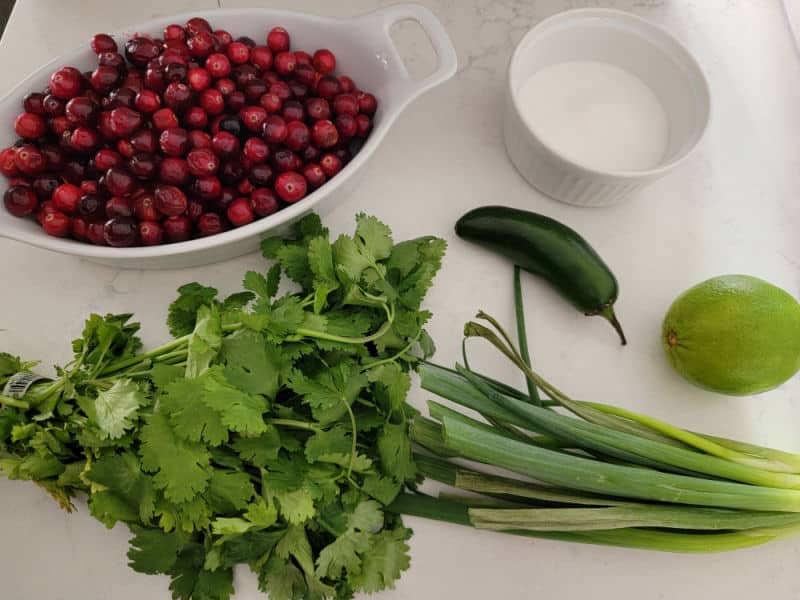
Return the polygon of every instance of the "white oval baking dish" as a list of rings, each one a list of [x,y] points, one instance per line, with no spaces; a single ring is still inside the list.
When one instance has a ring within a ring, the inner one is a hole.
[[[418,5],[400,4],[357,17],[338,19],[270,9],[225,9],[178,14],[137,24],[112,34],[121,46],[135,32],[160,36],[165,26],[199,16],[208,19],[213,27],[230,31],[235,36],[245,35],[263,41],[269,29],[280,24],[290,32],[293,47],[300,49],[330,48],[337,56],[337,71],[351,75],[360,87],[375,94],[379,101],[373,130],[362,149],[344,169],[322,187],[297,203],[254,223],[213,236],[180,243],[149,247],[111,248],[47,236],[33,220],[14,217],[0,208],[0,235],[38,247],[118,267],[156,269],[189,267],[226,260],[255,250],[263,238],[283,232],[293,222],[312,210],[320,211],[346,199],[364,173],[365,166],[393,123],[408,104],[418,96],[452,77],[457,69],[456,53],[446,31],[431,11]],[[0,101],[0,148],[14,144],[13,119],[21,110],[22,99],[27,93],[47,87],[51,72],[67,64],[84,70],[96,67],[96,59],[87,41],[80,48],[60,56],[30,75]],[[404,20],[415,20],[427,34],[437,55],[437,66],[433,73],[420,80],[412,80],[390,36],[391,25]],[[0,177],[0,195],[7,189],[7,181]]]

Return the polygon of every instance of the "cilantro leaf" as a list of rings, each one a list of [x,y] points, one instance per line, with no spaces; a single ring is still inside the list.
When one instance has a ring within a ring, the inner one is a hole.
[[[272,555],[259,572],[259,589],[267,594],[270,600],[304,600],[308,597],[307,592],[308,588],[302,572],[292,563]]]
[[[402,572],[410,567],[409,547],[406,541],[410,536],[410,530],[401,527],[396,529],[386,530],[372,537],[372,544],[368,551],[362,554],[362,568],[360,574],[348,578],[354,587],[367,593],[374,593],[384,589],[394,589],[394,583],[400,576]]]
[[[262,394],[273,400],[278,390],[279,380],[279,372],[283,364],[278,348],[267,342],[263,335],[249,330],[242,330],[226,337],[222,344],[220,358],[225,364],[225,377],[233,385],[243,391],[253,394]]]
[[[230,568],[242,563],[255,563],[273,550],[284,534],[285,530],[281,529],[273,531],[248,531],[241,534],[228,537],[221,541],[219,545],[220,565],[225,568]]]
[[[381,260],[389,258],[393,245],[391,237],[391,229],[373,216],[369,216],[362,213],[356,216],[357,223],[356,232],[356,236],[363,245],[367,252],[376,260]]]
[[[90,508],[93,515],[109,527],[118,521],[149,523],[154,515],[156,494],[152,478],[141,471],[139,459],[131,452],[124,452],[120,454],[108,454],[93,462],[85,475],[88,480],[103,487],[91,495]]]
[[[293,557],[305,572],[310,574],[314,572],[314,564],[311,547],[304,527],[297,525],[292,525],[288,529],[277,545],[275,551],[277,556],[281,558],[286,559]]]
[[[384,521],[384,516],[379,504],[372,500],[365,500],[360,502],[349,516],[348,521],[348,528],[352,530],[356,530],[368,532],[377,532],[382,528]]]
[[[186,373],[186,378],[196,378],[207,370],[219,351],[222,343],[221,323],[218,310],[215,306],[210,307],[205,305],[198,307],[196,323],[189,340]]]
[[[197,442],[204,441],[212,446],[218,446],[228,440],[228,429],[222,422],[220,414],[201,401],[204,393],[203,380],[181,378],[170,383],[166,388],[160,402],[160,410],[169,416],[169,421],[176,435],[190,442]]]
[[[411,386],[411,380],[409,374],[405,372],[395,363],[387,363],[368,370],[367,374],[370,382],[381,388],[385,395],[387,407],[389,413],[400,409],[404,403]]]
[[[178,553],[186,542],[183,535],[172,533],[166,533],[160,530],[131,525],[130,529],[134,535],[130,541],[130,548],[127,554],[129,561],[129,565],[134,571],[150,574],[165,574],[170,572],[177,559]]]
[[[201,495],[197,495],[190,500],[180,503],[173,503],[163,498],[156,503],[156,513],[159,517],[159,524],[163,530],[168,531],[178,530],[188,533],[208,527],[211,517],[211,509]]]
[[[233,592],[233,574],[231,569],[218,569],[214,571],[208,571],[203,568],[205,560],[205,550],[201,544],[194,542],[185,546],[180,552],[170,572],[172,578],[170,589],[174,600],[228,600]]]
[[[288,383],[289,387],[298,394],[311,406],[313,417],[324,426],[336,422],[344,416],[353,402],[367,382],[366,376],[360,373],[358,366],[350,362],[344,362],[311,378],[307,377],[297,370],[292,371]]]
[[[175,338],[190,334],[194,328],[198,309],[203,305],[209,305],[215,302],[218,291],[214,288],[202,286],[195,282],[181,286],[178,290],[179,296],[169,306],[167,322],[170,332]]]
[[[389,477],[383,477],[376,475],[370,475],[363,480],[362,489],[365,493],[386,505],[392,502],[399,492],[401,488],[401,483]]]
[[[411,446],[406,423],[397,424],[387,423],[378,435],[377,446],[381,462],[381,467],[384,474],[400,480],[413,480],[416,475],[416,469],[412,457]]]
[[[298,244],[292,243],[287,243],[280,248],[277,252],[277,257],[283,270],[290,279],[300,285],[305,289],[311,289],[313,282],[313,275],[308,260],[308,254],[306,248]]]
[[[342,577],[342,572],[345,571],[349,574],[355,575],[360,574],[362,561],[360,554],[370,549],[370,537],[368,533],[362,532],[350,531],[338,537],[331,543],[322,549],[317,560],[317,568],[316,572],[319,577],[325,577],[333,579],[338,579]]]
[[[136,383],[129,379],[117,379],[108,390],[101,391],[96,399],[94,404],[96,421],[100,431],[100,437],[104,439],[119,439],[125,431],[133,427],[139,409],[145,402],[145,397]]]
[[[274,426],[268,425],[264,433],[257,437],[239,437],[233,442],[232,446],[239,454],[242,459],[257,467],[266,467],[269,463],[277,458],[281,445],[281,438],[278,430]]]
[[[343,426],[337,426],[327,431],[319,431],[309,438],[306,444],[305,451],[306,457],[310,463],[319,462],[331,463],[346,467],[350,466],[353,447],[351,431]],[[372,463],[369,459],[361,455],[352,456],[353,470],[358,472],[369,469]]]
[[[216,514],[232,514],[246,508],[250,499],[255,495],[255,490],[250,480],[248,473],[239,471],[226,471],[215,469],[211,476],[206,494],[209,504]]]
[[[247,435],[257,435],[264,432],[267,426],[263,419],[263,415],[267,408],[267,401],[261,396],[246,393],[229,384],[226,380],[220,367],[216,366],[208,371],[208,376],[204,378],[204,392],[202,397],[205,404],[219,413],[225,426],[233,431]]]
[[[334,243],[332,247],[335,259],[337,277],[343,284],[347,284],[359,281],[364,270],[370,266],[370,259],[362,254],[355,242],[352,238],[342,235]]]

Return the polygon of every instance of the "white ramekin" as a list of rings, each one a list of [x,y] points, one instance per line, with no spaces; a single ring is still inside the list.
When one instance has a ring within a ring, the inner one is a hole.
[[[688,156],[702,138],[710,117],[710,94],[707,80],[695,59],[683,45],[663,29],[629,13],[606,9],[576,9],[557,14],[539,23],[526,34],[513,53],[509,67],[504,114],[504,139],[508,155],[520,174],[533,186],[550,197],[571,204],[585,206],[602,206],[616,203],[671,170]],[[587,60],[604,62],[625,69],[651,87],[663,106],[669,120],[669,143],[661,164],[649,170],[613,172],[597,170],[568,159],[541,140],[521,116],[518,91],[529,77],[542,68],[563,62]]]

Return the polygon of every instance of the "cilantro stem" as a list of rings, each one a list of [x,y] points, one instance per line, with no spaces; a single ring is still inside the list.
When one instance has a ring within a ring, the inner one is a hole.
[[[322,428],[311,423],[289,419],[274,418],[265,420],[268,424],[306,430],[315,432],[322,431]]]
[[[350,418],[352,431],[351,457],[348,465],[347,478],[349,479],[351,475],[357,453],[357,426],[354,414],[349,404],[343,399],[342,401],[346,408]]]
[[[392,325],[394,316],[392,312],[391,318],[388,318],[379,329],[370,335],[362,337],[344,337],[313,330],[302,328],[297,328],[296,333],[300,336],[348,344],[363,344],[377,340],[388,332]]]
[[[30,403],[20,400],[1,395],[0,396],[0,404],[21,409],[26,410],[30,408]]]
[[[420,327],[417,333],[405,347],[392,356],[366,364],[362,367],[361,371],[363,372],[369,369],[385,364],[395,362],[400,357],[409,352],[419,339],[423,330]]]

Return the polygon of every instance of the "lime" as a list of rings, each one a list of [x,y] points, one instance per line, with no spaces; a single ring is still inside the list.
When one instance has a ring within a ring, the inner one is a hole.
[[[800,368],[800,304],[784,290],[758,278],[744,275],[723,275],[700,283],[684,292],[673,302],[664,319],[662,331],[662,341],[668,358],[675,369],[688,380],[701,387],[729,395],[745,395],[759,393],[776,387],[792,377]]]

